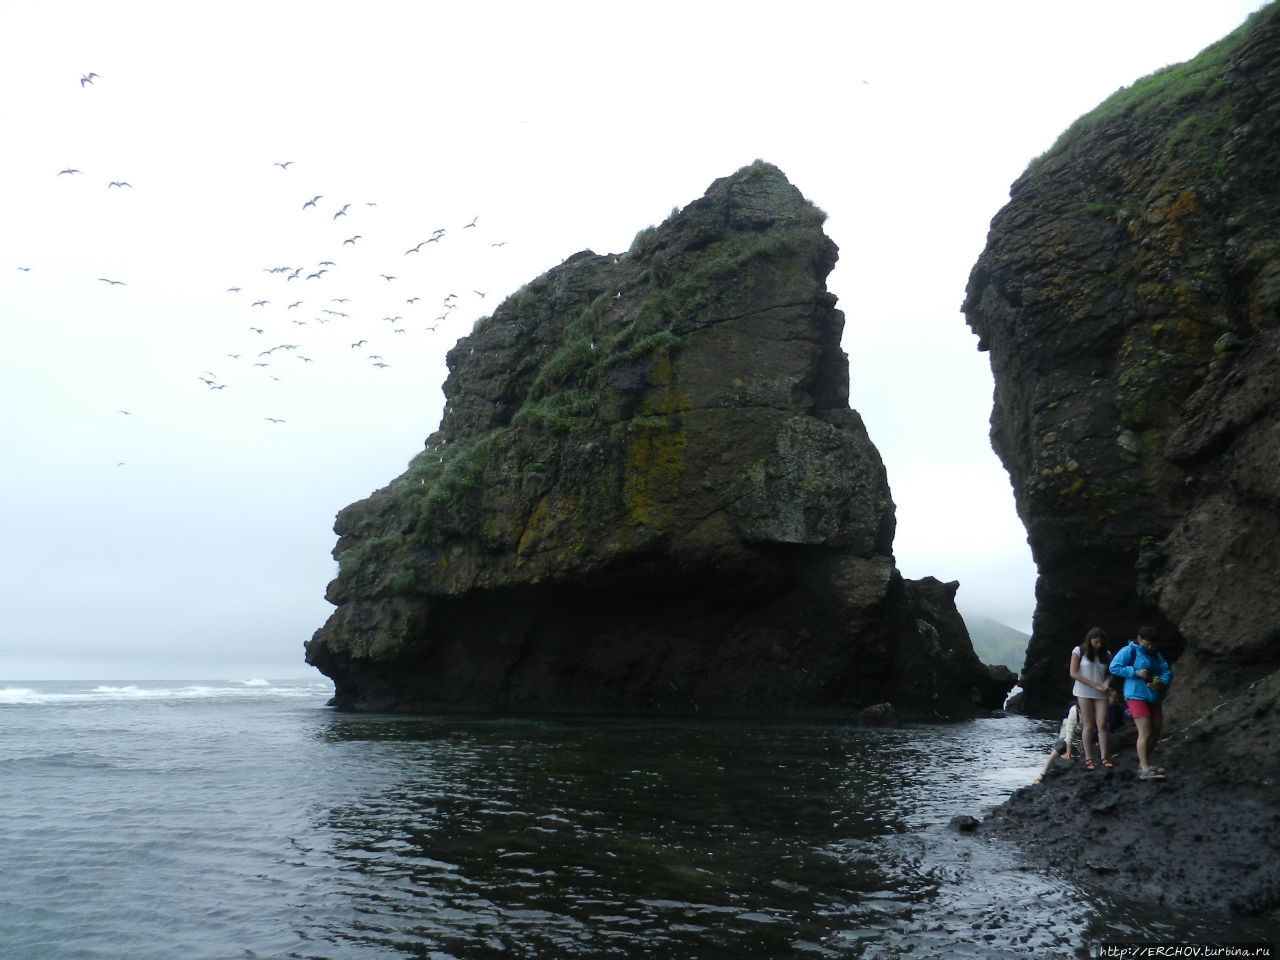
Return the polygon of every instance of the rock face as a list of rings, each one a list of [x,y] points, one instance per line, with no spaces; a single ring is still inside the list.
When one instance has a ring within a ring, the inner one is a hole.
[[[1159,626],[1171,643],[1176,675],[1166,714],[1190,745],[1187,758],[1234,780],[1274,787],[1279,753],[1259,747],[1277,726],[1280,648],[1280,151],[1280,8],[1273,4],[1191,62],[1169,67],[1122,90],[1074,126],[1012,186],[1010,202],[993,220],[987,248],[972,272],[964,308],[996,375],[991,440],[1010,473],[1039,572],[1036,615],[1022,680],[1028,713],[1059,716],[1069,700],[1068,653],[1092,624],[1104,626],[1117,647],[1145,621]]]
[[[848,402],[848,364],[839,344],[844,319],[824,285],[837,251],[821,229],[822,215],[772,166],[758,162],[723,180],[660,226],[642,231],[624,256],[577,254],[510,297],[450,351],[442,424],[402,476],[337,518],[339,574],[326,595],[338,608],[307,645],[307,660],[335,681],[337,705],[370,710],[816,715],[847,716],[885,701],[903,717],[963,716],[999,705],[1013,675],[980,665],[952,601],[957,584],[902,580],[891,553],[895,514],[881,460]]]

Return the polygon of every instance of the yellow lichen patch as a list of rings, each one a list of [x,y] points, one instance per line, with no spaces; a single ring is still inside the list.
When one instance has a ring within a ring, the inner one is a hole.
[[[547,520],[550,513],[549,498],[545,497],[539,499],[531,513],[519,538],[516,549],[517,563],[523,562],[527,555],[536,550],[542,539],[544,532],[548,525]]]
[[[1172,218],[1181,217],[1193,211],[1197,208],[1195,193],[1193,189],[1183,189],[1177,195],[1169,209],[1169,216]]]
[[[566,547],[570,557],[582,547],[572,523],[580,512],[580,500],[576,497],[543,497],[537,503],[527,521],[516,548],[517,564],[521,564],[536,553],[549,550],[558,551],[557,557],[563,561]]]
[[[626,471],[622,493],[628,522],[631,527],[644,526],[657,533],[663,532],[670,527],[684,469],[683,452],[687,444],[686,433],[675,417],[669,418],[646,418],[634,420],[628,429]]]
[[[1159,225],[1154,233],[1167,244],[1168,255],[1177,257],[1185,237],[1180,220],[1197,210],[1196,193],[1191,189],[1183,189],[1173,196],[1167,195],[1152,205],[1147,215],[1148,222]]]
[[[676,389],[676,363],[670,351],[664,347],[655,350],[652,356],[652,365],[648,375],[648,384],[662,389],[652,390],[647,393],[640,412],[642,416],[666,416],[689,409],[690,400],[688,395]]]

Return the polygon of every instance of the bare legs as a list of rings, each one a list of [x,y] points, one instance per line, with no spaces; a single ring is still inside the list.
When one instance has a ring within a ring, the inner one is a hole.
[[[1088,700],[1093,712],[1094,725],[1097,731],[1097,736],[1100,753],[1100,759],[1106,760],[1110,757],[1109,748],[1107,722],[1107,717],[1109,702],[1103,699]]]
[[[1135,717],[1134,721],[1137,731],[1137,739],[1136,748],[1141,772],[1145,772],[1152,769],[1151,757],[1156,742],[1160,733],[1162,722],[1161,718],[1145,717]]]
[[[1078,711],[1082,722],[1081,739],[1085,760],[1092,761],[1092,742],[1096,734],[1100,753],[1100,760],[1109,757],[1108,738],[1106,719],[1108,704],[1107,700],[1077,696]]]

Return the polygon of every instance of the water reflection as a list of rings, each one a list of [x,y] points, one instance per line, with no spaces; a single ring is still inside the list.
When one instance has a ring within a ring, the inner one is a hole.
[[[319,732],[345,783],[341,799],[319,810],[308,862],[319,869],[303,936],[329,945],[315,956],[365,956],[370,948],[438,960],[505,956],[568,957],[834,957],[1087,955],[1085,944],[1125,928],[1098,916],[1098,903],[1058,879],[1025,869],[1011,848],[946,830],[956,813],[979,815],[1033,775],[1044,756],[1045,732],[1029,720],[1005,718],[960,725],[879,731],[820,724],[457,720],[334,715]]]
[[[362,745],[367,790],[325,815],[346,896],[363,919],[357,938],[394,948],[475,957],[508,953],[554,956],[684,954],[695,947],[700,956],[785,955],[806,941],[815,947],[830,929],[832,916],[848,912],[865,891],[881,891],[885,879],[871,858],[835,856],[836,845],[901,828],[890,790],[880,783],[895,760],[861,761],[877,746],[870,732],[841,727],[581,722],[423,721],[335,717],[329,737]]]

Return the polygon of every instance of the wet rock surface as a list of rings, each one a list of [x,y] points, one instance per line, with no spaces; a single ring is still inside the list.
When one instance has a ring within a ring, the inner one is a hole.
[[[982,822],[978,834],[1016,842],[1026,858],[1083,886],[1102,889],[1120,898],[1182,910],[1221,913],[1270,913],[1280,920],[1280,811],[1264,801],[1199,775],[1194,767],[1179,767],[1171,755],[1162,780],[1138,780],[1136,759],[1131,752],[1118,754],[1114,769],[1085,770],[1081,755],[1070,761],[1059,758],[1041,784],[1021,788]]]

